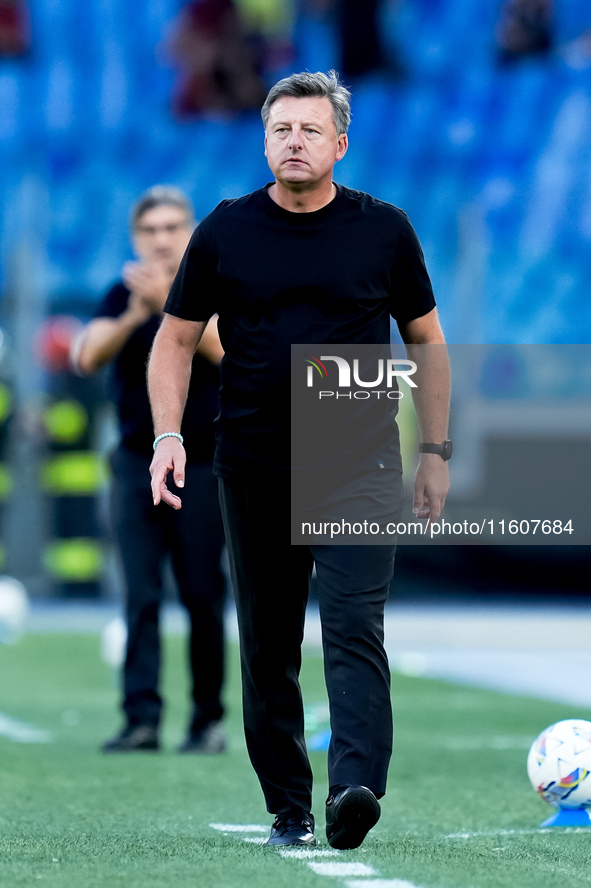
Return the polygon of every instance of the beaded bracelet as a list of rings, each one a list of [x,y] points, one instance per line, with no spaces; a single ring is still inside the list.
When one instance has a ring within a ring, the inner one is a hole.
[[[158,444],[161,440],[167,437],[173,437],[178,438],[182,446],[184,442],[183,436],[179,433],[175,432],[166,432],[156,437],[153,444],[153,450],[155,451]]]

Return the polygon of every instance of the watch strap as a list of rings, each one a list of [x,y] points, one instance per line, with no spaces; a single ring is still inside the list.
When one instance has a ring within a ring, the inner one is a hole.
[[[419,446],[419,452],[440,455],[442,459],[446,461],[450,459],[453,451],[453,446],[451,440],[447,440],[440,444],[425,442],[421,442]]]

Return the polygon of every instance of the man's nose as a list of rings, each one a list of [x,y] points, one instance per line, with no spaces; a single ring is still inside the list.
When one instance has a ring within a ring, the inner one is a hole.
[[[156,230],[154,241],[155,244],[160,247],[168,245],[170,241],[171,237],[170,233],[166,229],[166,227],[162,226]]]
[[[298,149],[302,147],[303,143],[301,131],[298,127],[292,127],[290,134],[289,145],[290,149]]]

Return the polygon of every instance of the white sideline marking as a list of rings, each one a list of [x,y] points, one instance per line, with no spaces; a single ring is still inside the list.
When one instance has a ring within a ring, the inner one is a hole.
[[[235,824],[213,823],[209,823],[210,828],[223,832],[248,833],[257,833],[266,832],[270,829],[268,826],[257,824]]]
[[[263,844],[267,841],[266,837],[251,837],[243,836],[243,841],[250,843],[257,844]]]
[[[0,734],[15,742],[22,743],[48,743],[52,741],[52,736],[50,732],[40,729],[12,718],[0,712]]]
[[[507,836],[532,835],[549,831],[549,828],[534,828],[530,829],[506,829],[486,831],[463,832],[447,834],[442,838],[453,839],[465,839],[487,837]]]
[[[331,862],[327,863],[317,862],[310,862],[308,865],[314,872],[320,875],[339,877],[350,876],[371,876],[376,875],[376,871],[372,867],[360,862]],[[372,887],[375,884],[371,883]]]
[[[281,856],[287,858],[291,858],[306,859],[316,857],[332,857],[339,856],[339,851],[335,849],[303,849],[284,849],[279,851]]]
[[[405,880],[395,879],[378,879],[369,881],[365,880],[348,880],[346,883],[347,888],[369,888],[418,888],[420,887]]]

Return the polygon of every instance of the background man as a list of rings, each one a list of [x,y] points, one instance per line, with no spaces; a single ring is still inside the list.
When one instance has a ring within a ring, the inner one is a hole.
[[[241,640],[245,731],[249,753],[263,789],[268,809],[276,816],[267,845],[316,844],[311,805],[312,775],[305,747],[302,699],[298,680],[305,611],[311,570],[316,566],[332,733],[328,757],[329,793],[325,810],[328,842],[336,848],[356,848],[379,818],[392,744],[388,664],[383,646],[383,613],[393,572],[394,546],[290,545],[289,448],[290,347],[292,343],[388,343],[393,315],[411,354],[415,345],[444,343],[420,246],[405,214],[391,205],[333,183],[333,167],[346,154],[350,95],[333,73],[295,74],[273,86],[262,109],[266,155],[275,180],[270,185],[236,200],[222,202],[205,220],[192,238],[173,285],[149,364],[149,388],[158,446],[151,466],[153,499],[180,508],[180,497],[166,486],[167,475],[183,487],[185,456],[178,436],[190,375],[191,356],[211,316],[217,312],[224,353],[220,424],[215,461],[236,597]],[[417,359],[417,408],[424,443],[441,444],[446,439],[449,386],[447,355],[439,348],[428,362]],[[415,480],[415,511],[437,521],[450,483],[446,463],[437,452],[423,454]],[[394,501],[400,497],[400,456],[395,444],[388,451],[383,482]],[[382,471],[375,454],[373,464],[365,468],[372,476]]]
[[[113,363],[112,386],[120,424],[120,444],[110,459],[113,472],[112,517],[126,582],[127,649],[123,673],[123,710],[126,722],[120,733],[102,745],[107,753],[157,749],[163,702],[159,693],[160,660],[159,609],[163,598],[165,561],[170,557],[178,590],[190,618],[189,655],[193,708],[182,752],[222,753],[226,745],[222,716],[224,578],[220,569],[223,534],[217,499],[217,485],[212,473],[214,441],[213,421],[218,413],[219,364],[222,354],[214,320],[209,325],[192,360],[192,380],[182,429],[187,436],[187,477],[190,481],[182,513],[153,509],[146,481],[152,450],[152,425],[145,378],[145,367],[171,283],[195,225],[192,206],[184,193],[170,186],[155,186],[141,196],[131,213],[132,241],[138,260],[124,265],[122,279],[109,290],[76,346],[75,362],[82,373],[94,373],[106,364]]]

